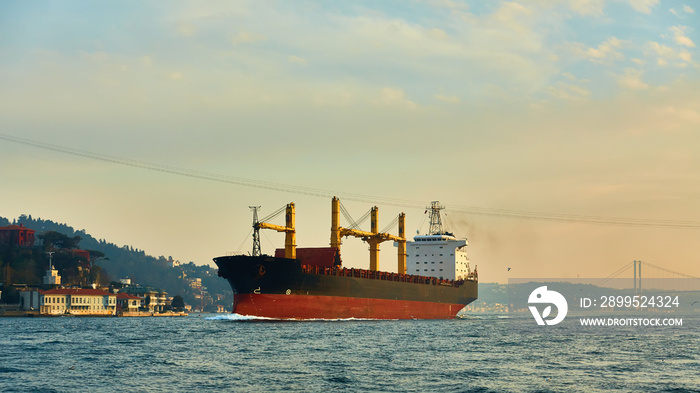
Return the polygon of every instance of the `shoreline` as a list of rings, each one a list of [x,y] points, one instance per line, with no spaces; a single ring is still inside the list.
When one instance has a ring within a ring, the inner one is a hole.
[[[0,312],[0,318],[4,317],[27,318],[44,318],[67,317],[91,317],[95,318],[134,317],[187,317],[189,314],[185,312],[165,312],[161,313],[141,312],[130,312],[106,315],[102,314],[62,314],[58,315],[48,314],[42,314],[37,311],[29,311],[25,310],[17,311],[9,311],[5,310],[4,312]]]

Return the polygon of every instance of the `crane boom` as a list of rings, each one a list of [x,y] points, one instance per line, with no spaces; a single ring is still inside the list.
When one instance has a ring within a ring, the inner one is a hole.
[[[286,207],[285,222],[285,226],[276,225],[264,222],[254,222],[253,226],[256,233],[260,229],[271,229],[276,231],[285,233],[285,258],[296,259],[296,244],[295,221],[295,207],[294,203],[289,203]]]
[[[332,201],[332,208],[331,247],[336,248],[340,253],[341,238],[345,236],[351,236],[360,238],[365,241],[370,245],[370,270],[378,272],[379,244],[385,241],[392,240],[398,242],[398,273],[405,274],[406,270],[406,242],[404,226],[405,226],[405,215],[403,212],[399,217],[399,236],[395,236],[387,233],[380,233],[378,230],[378,209],[376,206],[371,209],[371,232],[369,232],[341,227],[339,223],[340,202],[338,198],[334,197]]]

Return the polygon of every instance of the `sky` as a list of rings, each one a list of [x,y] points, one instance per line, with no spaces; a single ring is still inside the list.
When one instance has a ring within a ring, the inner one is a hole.
[[[0,215],[12,219],[24,214],[68,224],[107,241],[144,250],[148,254],[213,265],[212,257],[251,250],[251,206],[261,206],[261,218],[292,201],[296,204],[297,242],[300,247],[329,246],[331,196],[338,195],[355,220],[377,204],[381,229],[403,210],[409,235],[427,232],[425,206],[440,200],[451,231],[469,240],[468,255],[482,282],[505,282],[510,278],[606,277],[637,259],[694,277],[700,276],[700,4],[695,1],[626,0],[434,1],[333,2],[313,1],[48,1],[34,2],[0,1]],[[346,267],[368,267],[368,246],[358,239],[344,239],[342,254]],[[396,272],[396,249],[389,242],[381,244],[380,269]],[[284,234],[263,231],[261,248],[268,253],[284,245]],[[74,151],[68,155],[45,144]]]

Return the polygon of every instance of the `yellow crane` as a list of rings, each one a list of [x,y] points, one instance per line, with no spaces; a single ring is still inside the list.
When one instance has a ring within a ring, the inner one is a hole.
[[[405,214],[401,213],[398,219],[399,235],[395,236],[388,233],[380,233],[378,229],[378,207],[374,206],[371,210],[371,232],[341,227],[339,222],[340,208],[340,202],[337,197],[333,197],[332,202],[332,221],[330,245],[340,253],[341,238],[351,236],[360,238],[368,243],[370,247],[370,271],[379,271],[379,244],[385,241],[392,240],[398,242],[398,256],[397,260],[398,266],[397,271],[401,274],[406,274],[406,249],[405,226]]]
[[[253,255],[256,256],[256,241],[257,243],[257,255],[260,255],[259,236],[259,229],[271,229],[276,231],[285,233],[285,258],[296,259],[296,244],[295,221],[295,206],[293,202],[286,205],[285,226],[276,225],[257,220],[257,210],[255,211],[253,223],[254,233],[254,240]]]

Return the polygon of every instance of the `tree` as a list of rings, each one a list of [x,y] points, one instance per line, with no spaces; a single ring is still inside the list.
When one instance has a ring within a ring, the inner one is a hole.
[[[184,299],[179,295],[174,296],[174,297],[172,301],[172,305],[173,309],[177,311],[181,311],[183,310],[185,305],[184,303]]]
[[[109,283],[109,275],[98,265],[94,265],[90,271],[90,282],[103,286],[107,286]]]
[[[80,241],[82,237],[78,236],[70,237],[58,232],[52,231],[48,231],[43,234],[37,236],[42,240],[45,250],[56,249],[77,249]]]
[[[7,304],[19,304],[20,298],[20,296],[18,292],[14,287],[10,286],[6,287],[4,287],[2,295],[1,302]]]

